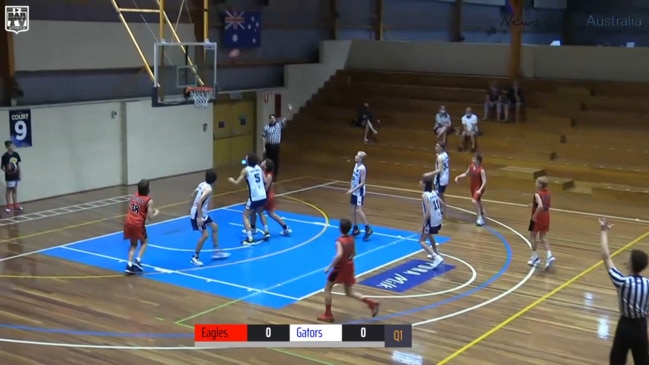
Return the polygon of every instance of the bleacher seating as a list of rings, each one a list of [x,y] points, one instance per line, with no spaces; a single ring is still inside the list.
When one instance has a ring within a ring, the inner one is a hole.
[[[649,86],[645,84],[612,82],[545,80],[526,80],[520,83],[526,94],[527,106],[525,121],[517,124],[505,124],[492,121],[480,122],[479,126],[484,135],[479,138],[479,148],[489,172],[489,189],[504,189],[510,192],[530,193],[535,177],[548,174],[554,189],[581,196],[592,196],[606,200],[635,204],[649,201],[649,167],[646,162],[649,152],[645,136],[649,128],[644,117],[649,109],[649,104],[643,102],[649,95]],[[433,168],[435,137],[433,133],[434,116],[441,105],[445,105],[457,127],[467,105],[481,118],[485,90],[491,82],[497,81],[505,88],[507,81],[474,76],[425,74],[352,70],[343,70],[333,76],[296,116],[287,133],[283,154],[285,159],[308,165],[333,168],[341,171],[339,178],[347,179],[353,154],[360,149],[368,152],[373,166],[381,166],[373,177],[388,182],[416,181],[424,171]],[[374,115],[382,121],[378,143],[363,144],[361,130],[349,126],[364,102],[369,103]],[[449,136],[449,147],[454,173],[463,171],[472,158],[470,153],[457,151],[459,137]]]

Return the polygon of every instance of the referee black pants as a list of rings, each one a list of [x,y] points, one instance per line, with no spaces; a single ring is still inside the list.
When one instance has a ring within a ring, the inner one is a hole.
[[[273,174],[275,178],[277,177],[279,169],[280,163],[279,158],[280,160],[280,144],[265,144],[265,154],[264,158],[266,158],[272,160],[274,164],[274,169]]]
[[[649,365],[649,341],[647,327],[647,322],[645,318],[639,319],[633,319],[623,317],[619,320],[610,354],[610,365],[626,365],[628,352],[631,351],[635,365]]]

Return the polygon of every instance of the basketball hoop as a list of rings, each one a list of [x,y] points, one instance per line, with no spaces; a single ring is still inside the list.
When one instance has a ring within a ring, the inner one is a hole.
[[[200,108],[207,108],[211,99],[214,95],[214,89],[210,87],[188,87],[187,90],[194,101],[195,107]]]

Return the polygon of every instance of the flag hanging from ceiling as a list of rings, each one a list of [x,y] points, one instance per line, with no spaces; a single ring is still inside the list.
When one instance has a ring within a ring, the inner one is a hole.
[[[223,32],[222,47],[227,48],[254,48],[261,47],[261,12],[257,11],[225,11],[223,14],[224,19],[223,23],[224,25]]]

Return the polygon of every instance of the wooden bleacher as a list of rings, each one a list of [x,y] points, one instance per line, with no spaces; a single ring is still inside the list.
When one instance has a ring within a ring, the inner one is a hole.
[[[489,189],[502,189],[514,195],[531,193],[535,177],[548,175],[554,190],[582,197],[593,197],[607,201],[634,204],[649,202],[649,168],[645,161],[649,153],[645,135],[649,129],[643,117],[649,110],[649,104],[643,102],[649,95],[649,84],[611,82],[547,80],[526,80],[520,83],[526,94],[527,106],[525,122],[516,124],[505,124],[492,121],[480,122],[479,127],[484,134],[479,140],[479,149],[489,170]],[[296,163],[341,168],[341,177],[346,179],[355,153],[359,150],[367,151],[373,166],[380,166],[380,179],[386,181],[417,181],[423,172],[433,168],[435,137],[433,133],[434,116],[441,105],[445,105],[457,127],[467,105],[481,118],[485,91],[493,80],[506,87],[506,81],[484,77],[352,70],[343,70],[333,76],[295,117],[287,133],[283,156]],[[363,144],[361,130],[349,126],[364,102],[369,103],[374,114],[382,123],[377,143]],[[471,153],[457,151],[459,137],[449,136],[449,149],[454,174],[462,172],[470,161]]]

